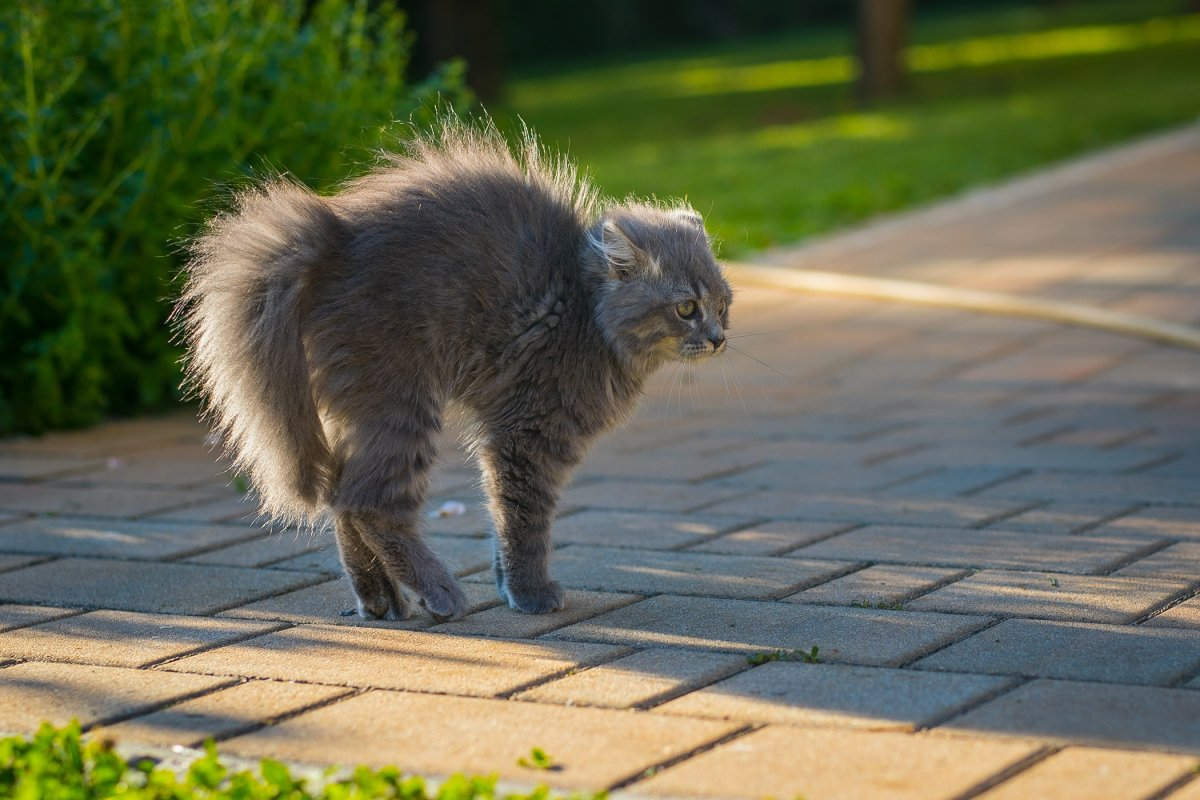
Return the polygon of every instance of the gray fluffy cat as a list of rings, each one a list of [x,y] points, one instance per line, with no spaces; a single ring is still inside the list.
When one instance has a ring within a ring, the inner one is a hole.
[[[723,350],[731,293],[710,248],[700,216],[688,207],[668,209],[637,202],[608,204],[563,160],[546,156],[531,136],[515,156],[495,129],[450,123],[334,196],[322,197],[287,179],[273,179],[239,195],[233,210],[217,216],[192,244],[188,282],[178,308],[189,349],[189,372],[236,463],[259,489],[265,513],[288,520],[310,520],[327,509],[332,511],[340,554],[364,617],[407,618],[406,586],[436,618],[459,619],[469,606],[459,585],[419,535],[420,515],[445,406],[453,400],[467,412],[495,527],[495,572],[501,598],[520,612],[545,613],[564,607],[564,593],[549,575],[550,534],[558,493],[592,439],[630,414],[646,378],[667,360],[700,360]]]

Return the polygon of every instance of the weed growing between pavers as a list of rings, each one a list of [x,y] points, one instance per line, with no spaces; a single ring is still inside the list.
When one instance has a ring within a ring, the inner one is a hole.
[[[809,651],[799,650],[785,650],[779,649],[772,651],[757,652],[747,656],[747,663],[756,666],[775,661],[797,661],[809,664],[821,663],[818,646],[813,646]]]
[[[562,796],[571,800],[603,800],[605,793],[558,796],[542,785],[527,794],[497,793],[495,777],[454,775],[433,789],[422,777],[405,775],[392,766],[377,770],[359,766],[348,777],[334,778],[332,770],[325,773],[329,780],[313,782],[294,775],[286,765],[266,758],[259,763],[258,772],[232,771],[223,763],[210,739],[203,754],[181,776],[148,758],[130,762],[115,752],[110,742],[101,738],[83,739],[78,721],[60,729],[46,722],[32,737],[16,736],[0,740],[0,797],[22,800],[60,799],[65,800],[239,800],[370,800],[392,798],[400,800],[545,800]],[[541,750],[534,750],[546,764],[553,765],[552,759]]]

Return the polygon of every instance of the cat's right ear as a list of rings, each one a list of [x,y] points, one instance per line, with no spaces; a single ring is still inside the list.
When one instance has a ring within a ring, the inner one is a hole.
[[[625,232],[613,220],[604,220],[601,226],[600,235],[596,243],[607,263],[610,277],[623,281],[628,280],[635,276],[644,264],[649,262],[644,252],[634,244]]]

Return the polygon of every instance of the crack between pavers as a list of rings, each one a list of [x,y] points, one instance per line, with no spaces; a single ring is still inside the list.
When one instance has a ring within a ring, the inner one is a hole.
[[[191,692],[146,706],[135,710],[102,718],[82,727],[83,732],[87,733],[99,728],[116,724],[160,711],[175,705],[205,696],[215,692],[238,684],[242,681],[232,676],[208,676],[229,678],[226,683]]]
[[[1194,782],[1200,782],[1200,777],[1197,777],[1197,770],[1193,769],[1190,773],[1184,775],[1157,791],[1145,796],[1142,800],[1166,800],[1169,796],[1173,796],[1175,792]]]
[[[764,602],[776,601],[804,591],[822,586],[831,582],[866,569],[871,565],[867,562],[855,561],[846,564],[840,569],[827,575],[799,581],[784,587],[767,593],[756,599]]]
[[[1002,622],[1006,618],[991,618],[987,622],[972,630],[934,647],[919,651],[908,658],[897,662],[891,666],[898,669],[907,669],[918,661],[933,655],[988,630]],[[907,611],[902,613],[929,613],[931,612]],[[980,616],[958,613],[957,616]],[[936,613],[949,613],[954,614],[954,612],[932,612]]]
[[[338,687],[346,690],[334,695],[270,717],[250,723],[236,729],[211,737],[216,742],[221,742],[269,728],[296,717],[366,693],[374,689],[351,687]],[[265,680],[258,678],[248,678],[236,685],[242,685],[254,681]],[[287,681],[274,680],[274,682],[286,683]]]
[[[971,800],[1015,777],[1061,751],[1065,747],[1058,745],[1043,745],[1037,750],[1025,757],[1020,759],[986,779],[950,799],[951,800]]]
[[[1157,605],[1151,610],[1127,624],[1134,625],[1140,625],[1190,600],[1200,596],[1200,582],[1193,579],[1191,586],[1187,589],[1183,590]],[[1166,626],[1179,630],[1187,630],[1187,628],[1180,626]]]
[[[1100,527],[1114,520],[1134,514],[1141,510],[1149,507],[1149,504],[1143,503],[1137,503],[1102,516],[1094,520],[1075,527],[1068,531],[1069,535],[1077,535],[1082,534]]]
[[[990,489],[1011,481],[1019,479],[1031,474],[1035,471],[1031,468],[1015,468],[1013,472],[1001,476],[959,493],[957,496],[962,497],[972,497]]]
[[[1145,472],[1158,467],[1167,465],[1184,457],[1186,451],[1172,451],[1143,463],[1123,470],[1119,470],[1114,474],[1121,475],[1139,475]]]
[[[1091,574],[1107,577],[1128,577],[1114,575],[1115,572],[1130,566],[1170,547],[1177,543],[1177,541],[1168,539],[1147,539],[1145,545],[1124,557]],[[1135,576],[1140,578],[1146,576]]]
[[[1045,501],[1032,501],[1023,505],[1019,505],[983,518],[966,526],[967,529],[982,529],[1002,522],[1006,520],[1035,509],[1043,505]]]
[[[609,785],[606,791],[613,792],[624,790],[641,781],[652,777],[663,771],[760,729],[762,725],[746,724],[740,728],[680,755],[653,764],[649,767],[639,772],[634,773]]]
[[[271,626],[267,629],[250,632],[219,642],[208,643],[200,645],[195,648],[140,665],[139,669],[154,669],[194,655],[211,651],[232,645],[241,644],[260,637],[297,627],[294,623],[275,621],[232,618],[228,618],[233,622],[242,622],[260,624]]]

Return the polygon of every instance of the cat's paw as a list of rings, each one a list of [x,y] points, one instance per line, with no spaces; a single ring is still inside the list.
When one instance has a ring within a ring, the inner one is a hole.
[[[566,603],[566,593],[556,581],[546,581],[535,585],[515,585],[511,582],[507,582],[499,588],[501,596],[512,609],[525,613],[534,614],[543,614],[558,611],[564,608]]]
[[[435,583],[426,587],[420,603],[438,622],[454,621],[460,619],[467,614],[469,607],[468,600],[459,585],[452,580],[442,583]]]
[[[360,618],[367,620],[381,620],[400,621],[408,619],[412,612],[411,607],[406,597],[400,593],[390,594],[384,595],[376,595],[365,599],[361,597],[357,597],[357,613]]]

